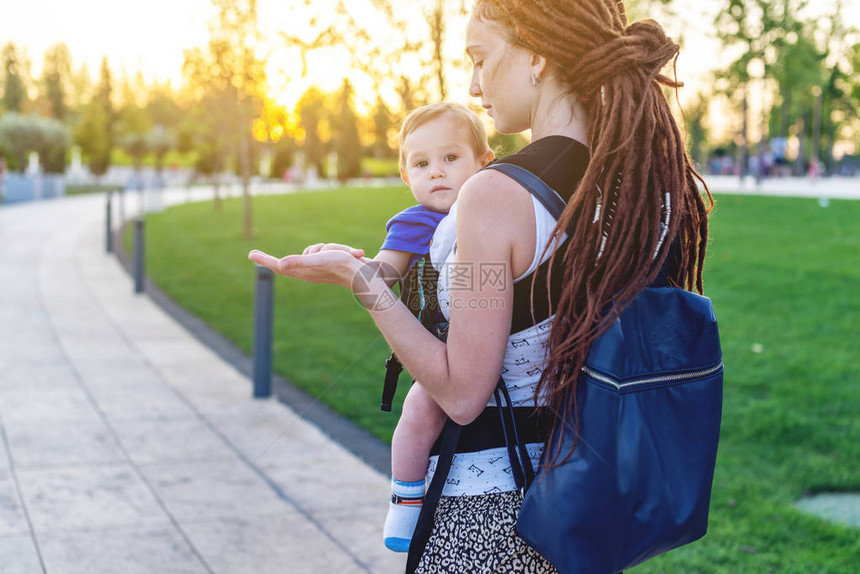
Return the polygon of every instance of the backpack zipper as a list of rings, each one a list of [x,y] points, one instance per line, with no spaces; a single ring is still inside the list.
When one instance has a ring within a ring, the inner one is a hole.
[[[650,377],[634,380],[629,382],[621,383],[612,378],[597,372],[587,366],[582,366],[582,372],[599,381],[610,385],[618,389],[625,387],[658,383],[673,382],[704,377],[717,372],[723,368],[722,359],[717,365],[704,369],[679,373]]]

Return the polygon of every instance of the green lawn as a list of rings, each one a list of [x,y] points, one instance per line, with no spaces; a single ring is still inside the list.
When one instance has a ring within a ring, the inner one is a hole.
[[[65,195],[70,196],[96,193],[115,192],[121,190],[123,186],[112,184],[93,184],[89,185],[68,185],[65,189]]]
[[[633,573],[744,572],[841,573],[860,572],[860,532],[802,515],[791,504],[805,493],[823,491],[860,491],[860,369],[856,347],[860,337],[860,299],[855,295],[860,278],[860,202],[831,201],[829,208],[820,208],[816,200],[721,196],[712,218],[712,235],[706,275],[706,293],[713,299],[720,322],[726,367],[723,429],[712,501],[710,529],[705,539],[634,568]],[[256,237],[249,241],[241,236],[241,200],[226,200],[222,212],[215,212],[211,203],[186,205],[148,216],[147,270],[162,289],[241,347],[250,352],[254,268],[245,256],[252,247],[279,254],[300,252],[307,244],[323,241],[341,242],[365,248],[372,257],[383,239],[385,220],[414,201],[406,187],[367,190],[348,189],[254,199]],[[388,347],[365,312],[345,289],[278,279],[276,286],[274,367],[283,375],[384,440],[389,440],[399,411],[383,414],[377,407]]]

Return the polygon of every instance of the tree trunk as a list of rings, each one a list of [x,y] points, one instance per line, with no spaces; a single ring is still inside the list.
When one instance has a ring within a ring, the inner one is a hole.
[[[220,172],[215,171],[214,176],[214,184],[213,188],[214,196],[214,208],[216,212],[220,212],[222,207],[221,203],[220,190],[220,183],[221,179],[220,176]]]
[[[802,117],[798,119],[798,124],[799,128],[798,133],[799,146],[797,158],[796,157],[794,168],[794,175],[799,176],[803,176],[805,173],[807,136],[807,131],[805,118]]]
[[[243,130],[240,142],[240,156],[242,185],[244,220],[244,234],[247,239],[253,237],[252,214],[252,206],[250,192],[250,142],[248,141],[249,135],[248,130]]]
[[[428,19],[431,29],[431,36],[434,48],[433,57],[438,82],[439,86],[440,98],[443,101],[447,99],[447,89],[445,80],[443,47],[445,30],[444,0],[437,0],[435,8]]]
[[[741,141],[738,152],[738,174],[740,179],[743,180],[747,170],[749,150],[748,147],[749,117],[748,87],[745,83],[742,89],[742,118]]]
[[[822,131],[822,116],[823,98],[824,92],[821,88],[816,86],[817,90],[815,100],[813,120],[812,147],[812,151],[810,161],[819,162],[820,152],[820,146]]]
[[[781,115],[780,113],[781,120],[779,134],[780,138],[787,138],[789,134],[789,127],[791,123],[790,117],[791,99],[790,93],[784,93],[781,109]]]

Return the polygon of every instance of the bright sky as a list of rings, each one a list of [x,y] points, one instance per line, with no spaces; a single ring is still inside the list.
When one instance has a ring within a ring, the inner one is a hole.
[[[148,80],[169,78],[177,85],[180,80],[184,49],[205,44],[208,36],[207,26],[212,14],[210,0],[148,0],[144,2],[128,2],[117,0],[1,0],[6,6],[0,9],[0,44],[9,41],[25,48],[31,61],[34,77],[40,74],[43,51],[60,40],[69,46],[75,68],[86,61],[92,74],[96,74],[103,56],[107,55],[116,74],[124,68],[130,76],[140,70]],[[683,34],[684,47],[679,63],[679,76],[690,88],[687,93],[706,88],[701,82],[709,70],[722,65],[717,43],[711,36],[710,26],[717,8],[723,3],[719,0],[676,0],[681,12],[688,15],[684,30],[668,30],[675,39]],[[310,62],[310,78],[300,78],[301,65],[296,56],[282,51],[269,58],[269,79],[281,102],[291,106],[312,81],[325,89],[333,89],[339,86],[346,71],[343,54],[335,51],[318,55],[316,60]],[[301,0],[258,0],[261,27],[265,38],[277,46],[279,30],[299,35],[308,31],[307,16]],[[449,28],[450,57],[460,57],[463,44],[456,41],[465,33],[461,22]],[[844,0],[846,24],[860,27],[860,0]],[[464,77],[451,77],[450,99],[469,101]],[[415,14],[420,26],[421,12],[410,5],[415,1],[401,0],[394,5]],[[836,0],[813,0],[814,10],[823,12]],[[313,0],[313,10],[324,11],[335,0]],[[350,0],[349,5],[359,14],[368,2],[360,0]],[[371,87],[354,76],[359,94]]]

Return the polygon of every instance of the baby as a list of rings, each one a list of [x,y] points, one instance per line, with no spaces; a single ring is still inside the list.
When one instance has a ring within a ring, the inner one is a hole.
[[[401,177],[410,188],[419,205],[408,208],[389,220],[386,226],[387,236],[373,262],[377,263],[390,284],[404,277],[411,268],[428,253],[434,231],[457,198],[461,185],[473,174],[495,158],[488,144],[485,129],[476,115],[461,105],[450,103],[440,103],[424,106],[413,111],[404,121],[399,136]],[[430,452],[445,423],[446,414],[417,383],[411,387],[404,401],[402,413],[392,439],[392,497],[384,528],[384,543],[389,549],[399,552],[407,552],[425,494],[425,480]]]
[[[414,280],[423,264],[436,228],[456,200],[461,187],[468,178],[495,158],[489,147],[485,130],[478,117],[464,106],[445,102],[423,106],[411,112],[404,121],[399,135],[401,176],[419,204],[406,209],[389,220],[386,225],[387,234],[378,254],[372,259],[361,257],[362,261],[375,266],[377,273],[391,286],[400,280],[402,289],[423,289],[421,282]],[[417,383],[411,387],[404,401],[402,413],[392,439],[392,494],[383,534],[385,547],[398,552],[407,552],[419,515],[425,493],[425,481],[431,449],[444,427],[447,415]],[[364,251],[336,244],[316,244],[305,249],[305,255],[327,249],[348,249],[357,257]],[[383,409],[389,408],[391,389],[386,388],[383,399]],[[423,302],[427,296],[436,297],[435,293],[423,293],[419,299]],[[422,321],[430,329],[432,321]],[[414,302],[414,293],[406,301]]]

